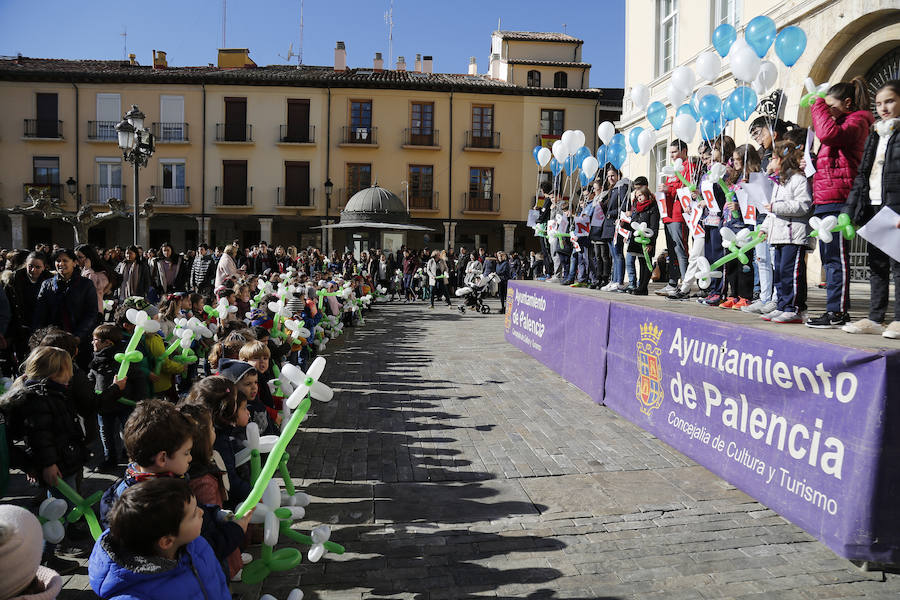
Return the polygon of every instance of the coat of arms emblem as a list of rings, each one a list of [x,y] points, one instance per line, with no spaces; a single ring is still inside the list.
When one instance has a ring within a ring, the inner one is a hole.
[[[640,338],[637,344],[637,359],[639,376],[636,387],[636,396],[640,404],[640,411],[648,416],[661,405],[664,397],[660,359],[661,350],[658,346],[662,331],[652,323],[646,323],[640,326]]]

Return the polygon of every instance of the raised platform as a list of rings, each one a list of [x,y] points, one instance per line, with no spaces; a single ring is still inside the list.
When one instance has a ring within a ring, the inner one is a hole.
[[[594,398],[701,464],[823,541],[839,555],[850,559],[900,563],[900,523],[895,506],[900,487],[900,343],[877,336],[852,336],[839,331],[813,330],[801,325],[775,325],[743,313],[661,298],[614,295],[536,282],[510,281],[505,327],[507,340],[544,363]]]

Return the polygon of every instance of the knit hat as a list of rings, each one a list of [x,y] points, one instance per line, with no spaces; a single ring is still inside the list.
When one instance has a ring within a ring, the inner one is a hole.
[[[219,362],[219,370],[218,375],[226,378],[234,383],[238,382],[244,377],[252,372],[253,374],[257,373],[256,369],[249,363],[243,361],[226,359]]]
[[[12,505],[0,505],[0,573],[4,573],[0,580],[0,599],[11,598],[21,592],[34,580],[36,571],[40,564],[43,548],[43,531],[37,518],[26,509]]]

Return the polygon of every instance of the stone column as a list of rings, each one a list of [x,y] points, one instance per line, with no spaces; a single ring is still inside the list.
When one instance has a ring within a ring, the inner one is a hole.
[[[270,245],[274,245],[272,238],[272,228],[273,218],[269,217],[259,217],[260,229],[260,236],[258,241],[266,241]]]
[[[322,249],[326,256],[329,256],[331,251],[334,249],[333,234],[333,229],[322,229]],[[322,226],[329,225],[335,221],[332,219],[323,219],[320,220]]]
[[[457,224],[456,222],[451,222],[450,225],[449,241],[451,249],[455,249],[456,230]]]
[[[196,220],[198,224],[198,228],[200,231],[200,242],[208,244],[210,243],[211,235],[210,226],[211,228],[211,217],[201,217],[197,216]]]
[[[149,248],[149,219],[146,217],[139,217],[139,236],[138,244],[146,250]]]
[[[11,248],[16,249],[26,249],[26,219],[24,214],[8,214],[11,222]]]
[[[514,246],[514,237],[515,231],[517,224],[513,223],[503,223],[504,233],[504,252],[509,253],[513,252]]]
[[[444,250],[448,251],[452,248],[451,229],[451,224],[448,222],[444,222],[444,240],[445,238],[444,246]]]
[[[478,256],[478,248],[480,248],[482,244],[481,243],[481,235],[479,234],[475,234],[474,237],[474,247],[472,248],[472,252],[474,256]]]

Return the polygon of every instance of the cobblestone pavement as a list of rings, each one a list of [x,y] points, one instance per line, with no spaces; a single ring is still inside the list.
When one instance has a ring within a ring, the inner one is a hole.
[[[900,575],[863,572],[796,527],[605,407],[593,405],[585,394],[504,341],[502,315],[461,314],[444,308],[392,304],[380,307],[342,342],[330,346],[324,380],[338,390],[331,404],[314,403],[314,413],[292,443],[290,471],[304,490],[314,497],[301,530],[323,522],[333,525],[333,539],[346,545],[347,553],[270,576],[261,586],[233,585],[236,597],[255,598],[267,592],[282,600],[298,584],[308,599],[381,598],[656,598],[677,599],[736,598],[900,598]],[[87,598],[85,570],[70,578],[62,598]]]

